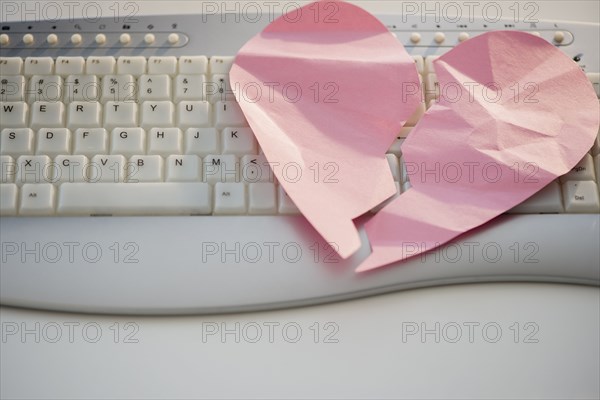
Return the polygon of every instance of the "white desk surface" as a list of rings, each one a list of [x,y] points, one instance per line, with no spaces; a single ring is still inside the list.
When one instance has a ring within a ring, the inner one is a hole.
[[[415,290],[320,306],[257,313],[186,317],[121,317],[51,313],[1,308],[0,315],[4,337],[1,346],[1,397],[9,399],[74,398],[125,398],[298,399],[374,399],[487,399],[512,398],[597,399],[600,395],[600,292],[598,288],[566,285],[508,284],[461,285]],[[434,332],[439,321],[439,344],[434,333],[408,335],[410,328],[425,326]],[[209,328],[234,330],[239,322],[239,343],[235,343],[235,334],[209,335]],[[7,334],[16,327],[39,333],[41,343],[35,343],[35,334]],[[139,343],[125,343],[125,334],[133,332],[133,325],[139,329],[133,338]],[[340,329],[329,339],[337,339],[339,343],[325,343],[324,334],[333,332],[335,325]],[[319,323],[319,338],[315,344],[315,322]],[[72,344],[67,323],[73,323]],[[99,328],[103,336],[92,344]],[[295,344],[297,326],[303,331]],[[269,340],[269,325],[273,327],[272,344]],[[63,334],[56,340],[57,324]],[[469,324],[474,327],[470,343]],[[257,339],[257,325],[263,334]],[[457,339],[457,325],[463,334]],[[121,332],[116,343],[115,330]],[[286,336],[282,329],[288,323]],[[502,335],[497,338],[498,326]]]
[[[0,397],[8,399],[189,398],[235,399],[247,398],[390,399],[545,398],[598,399],[600,395],[600,288],[565,285],[517,284],[477,284],[415,290],[328,305],[258,313],[187,317],[126,317],[65,314],[1,308],[2,338],[0,342]],[[598,22],[600,2],[583,0],[569,2],[555,1],[540,1],[540,18]],[[167,12],[163,1],[139,1],[139,12],[149,14],[189,12],[201,2],[171,1]],[[399,1],[355,1],[374,13],[398,12]],[[236,323],[240,326],[240,341],[236,344],[234,334],[228,334],[224,340],[217,334],[203,337],[209,328],[226,328],[235,331]],[[435,333],[407,335],[408,329],[422,326],[432,331],[439,322],[439,344],[435,340]],[[329,339],[337,339],[339,343],[323,343],[334,326],[339,330]],[[138,330],[134,337],[139,343],[124,343],[134,327]],[[297,326],[303,333],[296,343],[291,343]],[[113,2],[98,2],[108,14]],[[315,323],[319,323],[317,344],[314,339]],[[263,332],[254,344],[257,325]],[[98,328],[103,336],[92,344]],[[269,326],[273,327],[273,342],[269,342]],[[3,15],[2,20],[15,20],[14,16]],[[456,340],[457,325],[463,335]],[[20,334],[24,328],[30,331],[24,338]],[[495,342],[497,326],[502,335]],[[287,324],[287,337],[281,330]],[[115,330],[120,333],[115,344]],[[62,336],[56,338],[58,326]]]

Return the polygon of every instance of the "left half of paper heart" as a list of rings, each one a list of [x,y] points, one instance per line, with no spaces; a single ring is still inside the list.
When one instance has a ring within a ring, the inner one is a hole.
[[[294,11],[294,15],[282,15],[244,45],[237,55],[230,73],[232,90],[270,165],[277,180],[304,216],[342,258],[347,258],[361,247],[360,239],[353,220],[397,193],[385,154],[400,130],[422,101],[419,78],[414,62],[402,45],[375,17],[359,7],[340,1],[324,1],[310,4]]]

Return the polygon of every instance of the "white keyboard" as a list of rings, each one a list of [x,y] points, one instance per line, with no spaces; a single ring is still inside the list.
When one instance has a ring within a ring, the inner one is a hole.
[[[307,223],[276,180],[234,97],[227,78],[236,50],[265,24],[233,23],[223,40],[200,40],[224,28],[215,15],[200,24],[189,15],[166,18],[148,17],[134,27],[126,28],[110,20],[28,24],[23,22],[3,24],[0,59],[0,146],[1,168],[0,203],[2,244],[1,299],[3,304],[79,311],[160,313],[227,311],[270,308],[327,301],[423,285],[490,280],[558,281],[597,285],[600,281],[600,204],[598,186],[600,174],[600,138],[573,170],[497,220],[428,256],[371,274],[355,275],[353,269],[368,252],[368,243],[350,260],[340,260],[316,233],[305,234]],[[381,18],[410,52],[423,79],[424,102],[390,148],[387,157],[399,194],[410,187],[401,152],[402,141],[440,93],[432,61],[457,43],[479,33],[504,27],[499,23],[459,30],[449,26],[415,32],[399,29],[394,15]],[[598,36],[599,25],[551,22],[537,24],[537,28],[514,26],[510,29],[528,30],[553,42],[578,61],[599,92],[599,51],[576,37]]]

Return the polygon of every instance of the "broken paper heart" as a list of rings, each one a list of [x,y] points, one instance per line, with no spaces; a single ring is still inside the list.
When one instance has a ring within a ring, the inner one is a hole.
[[[477,227],[517,205],[575,166],[592,146],[599,124],[598,100],[591,85],[577,64],[555,47],[539,37],[519,32],[489,32],[466,41],[439,58],[435,64],[441,95],[440,101],[429,109],[405,141],[402,150],[412,187],[385,207],[365,225],[373,252],[356,271],[373,269],[432,249],[473,228]]]
[[[231,84],[239,104],[279,182],[303,214],[319,233],[346,259],[362,245],[353,220],[395,194],[396,190],[385,154],[403,125],[416,109],[421,100],[419,77],[413,61],[403,47],[375,17],[351,4],[338,1],[327,1],[310,4],[274,21],[244,46],[237,55],[230,73]]]

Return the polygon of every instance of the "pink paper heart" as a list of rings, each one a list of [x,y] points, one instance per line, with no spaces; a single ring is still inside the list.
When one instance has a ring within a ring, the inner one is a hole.
[[[420,100],[419,78],[413,60],[402,46],[376,18],[358,7],[342,1],[324,1],[310,4],[276,20],[246,44],[239,52],[230,73],[230,80],[240,106],[279,182],[303,214],[320,234],[345,258],[355,252],[361,244],[353,219],[368,211],[394,194],[396,190],[384,155],[405,122],[414,112]]]
[[[430,250],[514,207],[575,166],[591,147],[598,130],[599,118],[598,100],[591,85],[577,64],[559,50],[541,38],[526,33],[501,31],[482,34],[456,47],[437,60],[435,67],[443,98],[424,115],[405,142],[402,149],[406,166],[416,172],[409,177],[412,187],[385,207],[365,225],[373,252],[356,271],[365,271]]]

